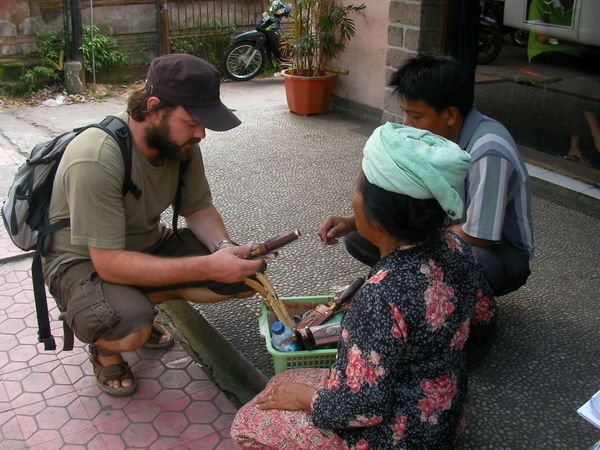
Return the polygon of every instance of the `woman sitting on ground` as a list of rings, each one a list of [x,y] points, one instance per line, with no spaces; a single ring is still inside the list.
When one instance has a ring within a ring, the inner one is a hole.
[[[463,352],[470,328],[491,326],[495,320],[495,301],[468,244],[457,235],[445,230],[449,217],[462,217],[463,204],[455,188],[463,183],[470,164],[470,156],[453,143],[426,131],[389,123],[378,128],[368,140],[352,203],[358,232],[380,248],[381,259],[373,266],[367,281],[358,292],[343,320],[337,360],[330,369],[298,369],[282,372],[271,379],[263,392],[239,410],[230,433],[238,446],[246,448],[389,448],[398,444],[403,448],[450,448],[463,428],[467,383]]]

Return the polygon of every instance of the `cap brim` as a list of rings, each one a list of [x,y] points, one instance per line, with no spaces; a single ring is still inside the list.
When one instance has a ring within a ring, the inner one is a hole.
[[[218,103],[220,104],[203,107],[193,106],[184,106],[185,110],[193,117],[193,119],[207,128],[214,131],[226,131],[234,128],[240,125],[241,121],[223,103]]]

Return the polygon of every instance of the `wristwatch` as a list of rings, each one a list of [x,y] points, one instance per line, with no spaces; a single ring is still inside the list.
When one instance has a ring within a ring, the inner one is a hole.
[[[240,245],[235,242],[231,240],[227,239],[223,239],[216,244],[213,249],[213,253],[220,249],[223,245],[227,244],[231,244],[236,246]]]

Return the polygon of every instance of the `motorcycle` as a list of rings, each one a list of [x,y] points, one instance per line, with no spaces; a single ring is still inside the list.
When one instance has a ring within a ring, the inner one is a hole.
[[[262,13],[260,21],[254,30],[241,33],[232,38],[233,43],[224,54],[222,62],[223,68],[227,77],[235,81],[245,81],[250,80],[260,74],[264,69],[267,61],[271,62],[273,58],[278,61],[282,61],[280,40],[281,36],[281,19],[290,15],[292,8],[292,4],[284,4],[277,0],[272,2],[268,10]]]
[[[522,47],[526,47],[528,42],[529,32],[527,29],[520,29],[509,27],[503,23],[504,16],[505,0],[482,0],[480,4],[481,6],[481,11],[483,15],[494,19],[497,23],[500,31],[502,35],[508,37],[513,44]]]
[[[478,53],[478,64],[482,65],[489,64],[497,58],[501,50],[503,42],[503,37],[498,22],[492,17],[481,14],[479,22]]]

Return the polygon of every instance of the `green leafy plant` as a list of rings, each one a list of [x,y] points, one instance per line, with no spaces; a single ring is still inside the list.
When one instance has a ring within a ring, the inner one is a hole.
[[[51,67],[59,71],[63,71],[64,53],[64,41],[58,32],[49,32],[38,36],[39,41],[38,46],[38,54],[42,57],[43,61]]]
[[[43,64],[26,68],[15,84],[5,89],[6,94],[19,95],[24,95],[47,86],[51,86],[56,84],[60,81],[63,69],[64,45],[59,33],[53,32],[38,35],[38,54]]]
[[[367,7],[363,4],[357,5],[343,5],[336,3],[336,0],[296,0],[292,15],[294,23],[290,32],[286,34],[286,53],[290,59],[289,64],[292,74],[306,76],[319,76],[325,71],[327,63],[344,51],[348,42],[356,33],[355,21],[349,16],[355,12],[360,12]]]
[[[7,93],[17,95],[23,95],[45,87],[59,84],[63,77],[65,42],[62,33],[52,32],[38,35],[38,54],[43,64],[27,69],[14,86],[6,89]],[[92,49],[94,56],[94,63],[95,69],[107,68],[124,65],[127,61],[126,56],[119,51],[117,40],[105,34],[96,26],[83,26],[83,42],[82,49],[84,57],[84,68],[87,72],[92,70]]]
[[[43,66],[36,66],[26,70],[20,80],[16,84],[13,90],[13,93],[18,95],[32,92],[45,86],[54,84],[59,81],[61,72],[51,67]]]
[[[124,65],[127,61],[127,57],[119,51],[117,40],[112,37],[105,34],[96,26],[87,25],[83,27],[83,39],[82,50],[84,58],[84,70],[89,71],[107,68]]]

